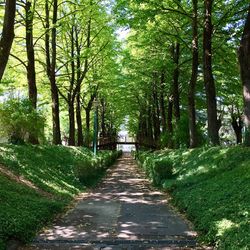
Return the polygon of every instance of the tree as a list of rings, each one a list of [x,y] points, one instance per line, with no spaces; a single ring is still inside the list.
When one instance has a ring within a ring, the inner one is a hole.
[[[29,98],[34,108],[35,110],[37,106],[37,92],[36,79],[35,58],[34,45],[33,28],[34,12],[35,10],[36,0],[34,0],[33,4],[33,6],[31,1],[26,0],[25,7],[25,18],[26,38],[26,42],[27,60],[28,58],[27,67],[27,75],[29,91]]]
[[[8,60],[14,37],[14,25],[15,21],[16,5],[16,0],[6,0],[5,5],[5,12],[4,19],[3,28],[0,41],[0,83],[1,81],[4,73]]]
[[[0,112],[1,120],[0,122],[1,134],[8,138],[10,142],[15,143],[23,143],[27,141],[27,135],[36,138],[43,139],[44,135],[44,119],[43,115],[40,110],[35,110],[32,104],[29,99],[21,99],[11,98],[0,105]]]
[[[239,53],[239,59],[241,72],[241,76],[243,87],[244,109],[244,118],[246,130],[245,137],[245,144],[250,147],[250,5],[248,9],[248,14],[246,20],[242,37],[240,44]]]
[[[46,57],[47,75],[49,79],[50,83],[51,97],[52,101],[53,133],[53,143],[57,145],[62,143],[61,139],[60,120],[60,115],[59,98],[58,87],[56,81],[56,72],[57,50],[57,45],[56,47],[57,39],[57,32],[58,4],[58,0],[53,0],[52,5],[53,10],[52,17],[52,27],[50,27],[50,15],[49,0],[45,0],[45,14],[46,18],[45,22],[46,28],[45,43]]]
[[[231,124],[235,133],[236,139],[236,144],[241,144],[243,139],[242,134],[243,125],[242,114],[239,109],[238,107],[234,107],[232,104],[231,111]]]
[[[36,0],[34,0],[33,5],[32,7],[32,2],[28,1],[26,1],[25,6],[25,14],[26,14],[25,18],[26,38],[26,42],[27,60],[28,58],[27,67],[27,75],[28,85],[29,99],[34,109],[38,108],[37,107],[37,90],[36,79],[35,58],[34,45],[33,28],[34,12],[35,10]],[[29,141],[33,144],[37,144],[39,143],[38,138],[31,135],[29,135]]]
[[[192,0],[193,8],[192,30],[193,34],[192,49],[192,75],[190,80],[188,98],[189,123],[189,127],[190,141],[189,143],[191,148],[195,148],[198,144],[197,132],[196,119],[195,97],[195,92],[197,81],[198,74],[199,58],[199,54],[198,27],[198,1],[196,0]]]
[[[203,65],[204,81],[206,93],[207,105],[207,110],[208,130],[208,134],[210,142],[214,145],[219,145],[220,141],[219,140],[219,122],[217,118],[217,108],[216,91],[214,78],[213,74],[212,63],[212,37],[213,33],[212,14],[213,0],[204,0],[204,10],[205,12],[204,17],[205,19],[203,35]]]
[[[243,37],[241,28],[249,6],[249,0],[224,0],[215,2],[211,0],[198,1],[164,0],[132,0],[128,1],[118,0],[108,3],[102,1],[82,0],[63,1],[59,0],[17,0],[15,36],[5,77],[5,84],[0,85],[4,96],[13,95],[28,96],[35,110],[43,107],[47,112],[47,118],[52,112],[53,122],[53,129],[45,128],[49,139],[53,133],[53,143],[61,144],[61,129],[65,139],[71,145],[90,144],[92,132],[93,101],[96,97],[100,105],[99,109],[101,134],[105,137],[114,138],[121,123],[126,123],[130,131],[143,144],[160,148],[165,147],[174,148],[182,146],[196,147],[201,140],[201,130],[212,144],[216,145],[220,142],[234,143],[232,128],[233,126],[238,142],[241,142],[242,126],[240,117],[242,105],[241,84],[236,51],[242,36],[239,57],[241,66],[241,75],[245,92],[245,106],[248,106],[248,95],[247,82],[248,72],[247,21]],[[122,47],[116,39],[117,25],[129,30],[128,38],[122,41]],[[110,13],[112,6],[119,15],[116,24]],[[203,52],[203,61],[199,62],[200,52]],[[3,14],[0,18],[0,23],[4,24]],[[248,108],[245,108],[245,116],[247,117]],[[51,113],[48,106],[52,106]],[[199,39],[203,34],[203,39]]]

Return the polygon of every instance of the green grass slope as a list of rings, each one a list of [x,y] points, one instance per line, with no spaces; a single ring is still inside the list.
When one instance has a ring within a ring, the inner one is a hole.
[[[145,159],[155,157],[158,159],[166,160],[166,158],[172,162],[173,166],[173,178],[161,181],[163,187],[170,191],[172,195],[174,203],[181,209],[186,212],[188,216],[194,223],[197,229],[201,234],[200,238],[202,241],[216,245],[220,249],[250,249],[250,152],[249,148],[238,147],[224,148],[217,147],[213,148],[204,148],[189,150],[169,150],[156,153],[155,154],[145,153],[140,156],[142,163],[146,163]]]
[[[54,216],[61,211],[66,204],[65,202],[56,200],[51,200],[47,198],[42,196],[32,189],[30,188],[15,182],[1,175],[0,176],[0,245],[0,249],[2,250],[6,248],[5,244],[8,240],[13,239],[25,242],[32,238],[35,234],[42,226],[51,221]]]
[[[36,233],[40,229],[65,208],[73,198],[77,194],[85,189],[85,184],[91,185],[97,181],[103,174],[106,168],[112,164],[119,154],[110,152],[100,152],[96,158],[90,150],[83,148],[56,146],[38,146],[26,145],[20,146],[0,144],[0,168],[10,171],[17,177],[22,177],[43,192],[38,192],[33,188],[16,181],[0,172],[0,250],[7,248],[5,243],[12,239],[16,239],[25,242],[29,241]]]
[[[79,161],[91,157],[91,153],[88,149],[80,148],[57,146],[38,146],[26,145],[22,146],[10,145],[0,145],[0,163],[7,167],[16,175],[21,175],[45,191],[64,198],[70,198],[79,192],[82,187],[81,183],[79,182],[74,173],[74,164]]]

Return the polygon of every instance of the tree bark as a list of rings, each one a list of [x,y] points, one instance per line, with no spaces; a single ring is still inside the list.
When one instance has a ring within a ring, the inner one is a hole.
[[[86,128],[89,133],[90,130],[90,110],[89,109],[85,109],[86,117]]]
[[[142,125],[143,117],[142,112],[140,112],[139,116],[139,120],[138,129],[136,137],[136,140],[140,145],[143,141],[143,123]]]
[[[167,125],[169,137],[168,146],[169,148],[173,148],[173,137],[172,139],[173,135],[173,102],[172,97],[170,97],[168,103],[167,120]]]
[[[34,46],[33,37],[33,20],[34,14],[32,8],[32,3],[27,1],[26,4],[25,8],[26,16],[25,22],[26,28],[26,47],[28,63],[27,64],[27,75],[28,83],[29,95],[29,99],[31,102],[34,109],[36,109],[37,105],[37,90],[36,81],[35,60]]]
[[[154,144],[157,145],[159,140],[161,131],[160,130],[160,112],[158,98],[157,80],[157,74],[154,74],[153,77],[153,90],[152,88],[153,97],[152,102],[153,100],[153,122],[154,140]]]
[[[46,18],[46,27],[45,44],[46,52],[47,74],[50,81],[51,96],[52,102],[52,108],[53,130],[53,142],[56,146],[57,145],[62,143],[61,139],[60,122],[59,98],[58,87],[57,89],[56,78],[56,57],[57,53],[56,46],[56,34],[57,30],[56,27],[57,21],[58,5],[58,1],[56,0],[53,1],[53,18],[52,25],[53,25],[51,33],[51,52],[50,49],[50,35],[49,31],[50,27],[50,16],[49,5],[48,0],[46,0],[45,4]]]
[[[147,111],[146,114],[147,114],[145,117],[145,113],[142,114],[143,118],[142,119],[142,129],[143,133],[142,134],[144,138],[143,139],[143,143],[150,144],[148,145],[154,144],[153,130],[153,126],[152,121],[153,120],[152,113],[152,107],[149,106]]]
[[[27,1],[25,4],[25,19],[26,39],[26,48],[27,58],[28,60],[26,69],[27,69],[28,90],[29,95],[29,99],[31,103],[33,108],[36,109],[37,107],[37,91],[36,80],[35,59],[34,47],[33,34],[33,27],[34,13],[32,9],[32,3]],[[29,142],[33,144],[39,144],[39,141],[37,136],[33,135],[29,135]],[[33,7],[35,10],[35,5]]]
[[[244,108],[244,112],[245,134],[245,142],[246,146],[250,146],[250,6],[249,6],[247,18],[245,24],[243,33],[239,49],[239,57],[241,76],[243,87]]]
[[[75,146],[75,111],[74,102],[70,101],[68,104],[68,109],[69,125],[69,140],[68,142],[69,146]]]
[[[78,94],[77,93],[76,102],[76,112],[77,128],[77,145],[79,146],[83,146],[84,144],[83,130],[82,121],[81,107],[80,94],[80,90]]]
[[[102,99],[101,102],[102,109],[101,110],[101,134],[104,139],[106,136],[106,125],[105,121],[106,111],[106,104],[104,99]]]
[[[3,28],[1,37],[0,42],[0,83],[1,81],[7,64],[11,49],[14,38],[14,26],[15,20],[16,4],[16,0],[6,0],[5,7],[5,12],[4,17]]]
[[[178,42],[174,45],[173,46],[173,59],[175,66],[175,67],[173,75],[173,100],[174,114],[176,121],[179,121],[180,119],[180,103],[179,84],[179,79],[180,71],[179,67],[180,51],[180,43]]]
[[[93,104],[94,101],[97,96],[98,88],[96,88],[94,92],[94,93],[91,94],[91,97],[85,108],[84,106],[85,111],[86,121],[86,140],[85,144],[87,145],[91,142],[89,141],[90,129],[90,114]]]
[[[76,112],[77,130],[77,145],[79,146],[83,146],[84,144],[83,128],[82,121],[82,114],[81,95],[81,83],[80,86],[78,86],[76,97]],[[75,44],[77,56],[76,62],[77,70],[76,74],[77,82],[78,82],[81,76],[80,70],[81,66],[81,59],[80,61],[81,55],[81,48],[80,48],[78,32],[77,28],[76,26],[74,30],[73,30],[75,34]]]
[[[241,144],[242,142],[242,138],[243,138],[242,136],[243,122],[241,118],[241,115],[232,114],[231,117],[232,120],[231,121],[232,126],[234,130],[236,137],[236,142],[237,144]]]
[[[167,132],[166,114],[165,99],[165,73],[163,69],[161,76],[161,81],[160,85],[161,89],[160,98],[160,102],[161,118],[162,132],[165,133]]]
[[[71,48],[71,72],[70,87],[68,93],[68,103],[69,121],[69,145],[71,146],[75,146],[75,108],[74,106],[75,102],[75,98],[73,95],[73,90],[75,83],[75,64],[74,55],[75,51],[74,38],[74,25],[72,25],[70,34]]]
[[[192,0],[193,4],[193,20],[192,27],[193,31],[192,52],[192,74],[189,87],[188,100],[189,123],[189,130],[190,140],[189,144],[190,148],[194,148],[198,146],[197,130],[196,123],[196,117],[195,96],[195,91],[197,82],[198,72],[199,61],[198,40],[198,0]]]
[[[214,145],[220,145],[219,134],[219,126],[217,116],[217,110],[216,91],[212,67],[212,35],[213,31],[212,18],[212,12],[213,0],[204,0],[205,10],[205,25],[203,35],[203,53],[204,81],[206,93],[207,107],[208,130],[208,134],[210,142]]]

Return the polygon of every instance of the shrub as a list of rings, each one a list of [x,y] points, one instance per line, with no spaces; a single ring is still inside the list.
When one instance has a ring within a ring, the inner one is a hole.
[[[23,144],[27,140],[29,136],[36,138],[43,138],[45,120],[41,113],[33,108],[30,101],[27,99],[17,99],[13,98],[6,101],[0,105],[0,132],[2,136],[7,137],[11,143],[18,144]]]
[[[75,166],[75,173],[78,178],[80,182],[86,185],[90,184],[91,181],[96,178],[97,174],[97,168],[96,164],[92,163],[94,162],[87,158],[77,162]]]
[[[96,158],[86,158],[82,160],[77,162],[75,165],[75,173],[78,178],[80,182],[86,185],[90,185],[94,184],[97,179],[102,176],[106,169],[112,165],[121,154],[123,152],[119,151],[101,151]]]
[[[144,153],[139,152],[141,153],[137,153],[137,160],[138,158],[139,165],[143,167],[148,177],[152,180],[153,184],[158,186],[162,184],[165,180],[171,178],[173,174],[173,165],[171,161],[167,158],[165,157],[160,158],[156,158],[155,155],[149,152],[142,152]]]
[[[162,158],[164,159],[160,159],[154,160],[153,171],[153,178],[154,184],[159,185],[161,185],[164,180],[169,179],[172,177],[173,173],[173,166],[172,162],[168,159],[166,158]]]

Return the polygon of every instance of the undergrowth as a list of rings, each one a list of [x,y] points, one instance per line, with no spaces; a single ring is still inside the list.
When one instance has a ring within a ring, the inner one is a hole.
[[[167,179],[161,178],[160,186],[171,192],[173,198],[173,202],[183,211],[187,214],[189,218],[193,221],[196,228],[200,233],[200,241],[214,245],[219,249],[249,249],[250,243],[250,160],[250,148],[238,147],[223,148],[219,147],[209,148],[202,148],[190,150],[167,150],[154,153],[145,152],[139,155],[140,164],[147,168],[146,162],[150,159],[166,160],[171,162],[173,166],[173,176]]]
[[[0,173],[0,250],[5,249],[8,241],[14,239],[18,240],[22,242],[27,242],[34,237],[38,230],[51,221],[58,213],[63,211],[66,205],[70,203],[74,196],[85,190],[86,188],[96,183],[103,175],[108,167],[112,165],[117,158],[122,153],[118,152],[105,151],[101,152],[95,157],[91,151],[85,148],[68,147],[58,146],[39,146],[25,145],[21,146],[1,144],[0,147],[0,167],[9,170],[17,177],[21,177],[29,181],[43,192],[38,192],[33,188],[18,182]]]

